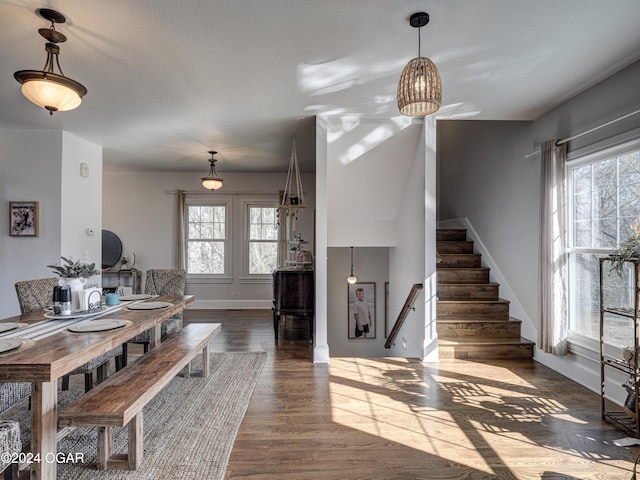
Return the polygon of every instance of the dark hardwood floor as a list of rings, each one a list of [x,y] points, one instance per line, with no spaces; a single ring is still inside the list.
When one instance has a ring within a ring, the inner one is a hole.
[[[312,363],[312,350],[307,340],[306,321],[289,321],[281,327],[279,344],[275,345],[271,312],[264,310],[233,311],[186,310],[185,321],[209,321],[223,323],[223,332],[212,342],[212,351],[267,351],[268,359],[252,398],[232,452],[226,478],[231,479],[351,480],[430,479],[630,479],[635,458],[640,452],[640,447],[618,447],[612,442],[625,437],[624,432],[601,420],[598,395],[535,362],[502,362],[482,363],[466,361],[426,365],[416,360],[396,358],[332,358],[330,365]]]

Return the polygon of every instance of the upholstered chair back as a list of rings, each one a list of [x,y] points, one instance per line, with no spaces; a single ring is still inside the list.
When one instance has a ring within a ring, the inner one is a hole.
[[[185,278],[186,272],[182,269],[151,269],[147,271],[145,287],[145,293],[153,295],[183,295],[185,292]]]

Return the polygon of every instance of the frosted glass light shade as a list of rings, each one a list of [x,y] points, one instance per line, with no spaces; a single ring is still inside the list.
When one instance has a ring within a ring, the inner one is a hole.
[[[353,275],[351,275],[347,278],[347,282],[350,284],[354,284],[357,283],[357,277]]]
[[[440,108],[442,101],[442,88],[440,75],[436,66],[431,60],[425,57],[415,57],[403,69],[399,82],[397,92],[397,99],[398,107],[401,113],[408,116],[423,116],[431,114],[435,112]]]
[[[33,103],[41,107],[51,111],[68,111],[76,108],[81,104],[82,98],[87,92],[86,88],[77,82],[64,76],[38,71],[21,71],[14,74],[15,78],[22,84],[22,92],[25,97]]]
[[[204,188],[211,190],[216,190],[221,188],[223,184],[223,179],[216,177],[204,177],[200,180],[202,180],[202,184]]]

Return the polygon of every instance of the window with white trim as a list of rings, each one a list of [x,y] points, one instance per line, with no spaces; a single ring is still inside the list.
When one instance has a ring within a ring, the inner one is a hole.
[[[631,223],[640,217],[640,142],[633,142],[626,145],[574,160],[568,163],[567,177],[569,197],[569,247],[568,251],[569,269],[569,327],[572,334],[593,339],[599,339],[599,296],[599,258],[611,253],[629,236]],[[609,290],[604,292],[607,299],[620,297],[619,301],[623,303],[634,297],[629,271],[620,279],[615,273],[607,274],[605,285]],[[605,338],[607,342],[617,346],[628,344],[632,334],[630,322],[621,322],[614,319],[606,322]]]
[[[229,238],[228,218],[230,214],[228,204],[190,204],[186,205],[186,267],[187,274],[214,275],[224,275],[228,273],[228,267],[230,251],[228,247]]]
[[[246,262],[248,275],[270,275],[277,267],[277,251],[278,229],[277,206],[269,204],[247,204],[246,216],[247,246],[247,253]]]

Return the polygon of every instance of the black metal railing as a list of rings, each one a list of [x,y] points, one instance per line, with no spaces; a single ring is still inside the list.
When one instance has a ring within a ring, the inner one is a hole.
[[[409,312],[409,310],[414,310],[413,305],[415,301],[417,296],[423,288],[423,284],[419,283],[413,285],[411,290],[397,319],[395,323],[385,344],[385,348],[390,348],[393,343]]]

